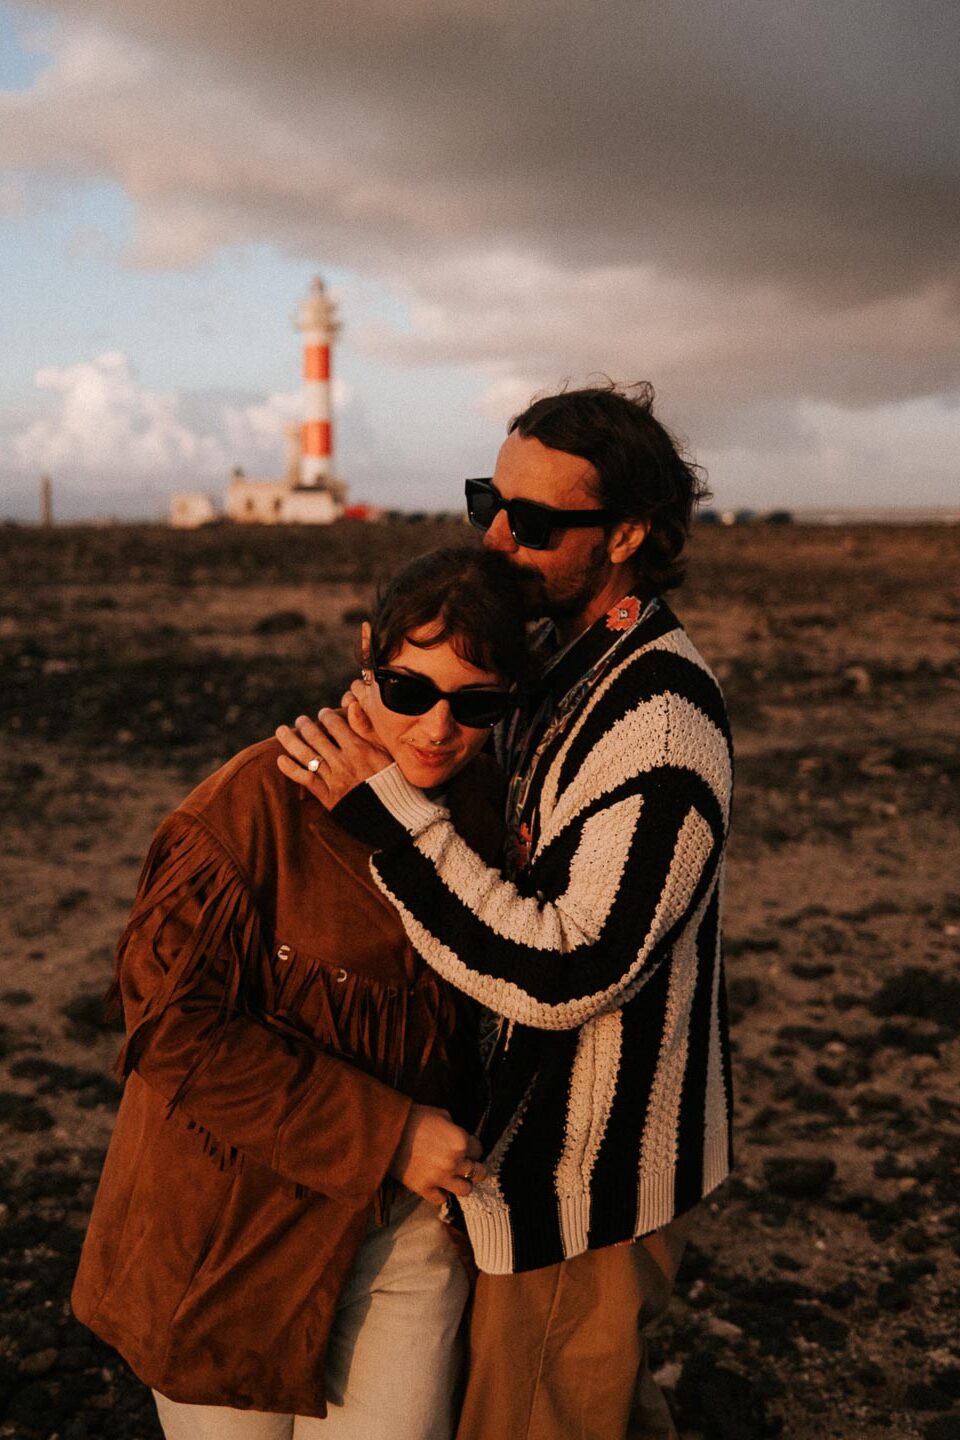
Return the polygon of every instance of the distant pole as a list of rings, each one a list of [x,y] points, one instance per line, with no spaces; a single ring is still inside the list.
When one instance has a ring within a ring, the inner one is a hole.
[[[331,358],[332,341],[340,329],[333,304],[326,295],[323,281],[318,277],[312,281],[308,296],[298,310],[295,325],[304,335],[304,407],[300,469],[300,483],[307,488],[323,487],[331,478],[332,452],[332,422],[330,396]]]
[[[40,523],[42,527],[49,528],[53,527],[52,485],[51,478],[45,475],[40,478]]]

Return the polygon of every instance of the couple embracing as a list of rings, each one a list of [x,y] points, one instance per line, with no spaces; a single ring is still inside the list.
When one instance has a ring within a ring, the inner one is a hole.
[[[386,587],[361,635],[361,671],[344,703],[241,753],[195,790],[157,830],[118,955],[116,989],[125,1014],[124,1093],[73,1292],[77,1316],[118,1349],[153,1392],[166,1440],[662,1440],[676,1432],[646,1365],[645,1327],[666,1305],[694,1206],[729,1172],[731,1091],[720,941],[720,903],[731,788],[730,735],[718,686],[662,596],[677,585],[700,479],[652,412],[652,394],[609,386],[542,397],[512,422],[492,478],[467,481],[467,511],[485,546],[437,551],[411,563]]]

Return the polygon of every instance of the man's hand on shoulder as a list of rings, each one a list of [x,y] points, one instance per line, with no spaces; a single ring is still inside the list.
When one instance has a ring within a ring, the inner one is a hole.
[[[276,737],[286,753],[278,757],[277,766],[285,776],[309,792],[329,811],[357,786],[392,763],[392,757],[376,742],[374,733],[365,718],[360,723],[351,712],[360,708],[353,703],[346,712],[326,708],[318,711],[317,722],[304,715],[298,716],[293,727],[282,725],[276,731]]]

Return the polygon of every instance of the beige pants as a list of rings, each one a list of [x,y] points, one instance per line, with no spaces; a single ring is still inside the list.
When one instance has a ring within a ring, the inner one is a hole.
[[[371,1226],[340,1297],[327,1352],[327,1419],[174,1402],[154,1392],[165,1440],[388,1440],[451,1440],[461,1363],[458,1329],[469,1288],[466,1271],[434,1207],[414,1195],[396,1204],[388,1226]],[[262,1315],[262,1325],[269,1326],[269,1315]]]
[[[675,1440],[676,1432],[662,1394],[650,1375],[643,1329],[666,1308],[687,1237],[690,1217],[686,1216],[639,1242],[596,1250],[555,1265],[515,1275],[479,1276],[471,1321],[469,1377],[457,1440],[661,1440]]]

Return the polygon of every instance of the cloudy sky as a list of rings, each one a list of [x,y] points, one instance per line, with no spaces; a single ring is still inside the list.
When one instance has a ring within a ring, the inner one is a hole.
[[[256,475],[280,473],[283,423],[296,415],[300,356],[290,317],[314,272],[325,276],[345,323],[337,355],[337,463],[355,498],[411,508],[457,506],[463,475],[488,472],[507,419],[536,391],[600,374],[655,382],[662,415],[707,467],[721,507],[954,503],[960,474],[960,9],[955,0],[392,0],[163,0],[0,1],[0,515],[34,516],[38,473],[52,473],[60,515],[161,515],[174,488],[221,490],[233,463]]]

